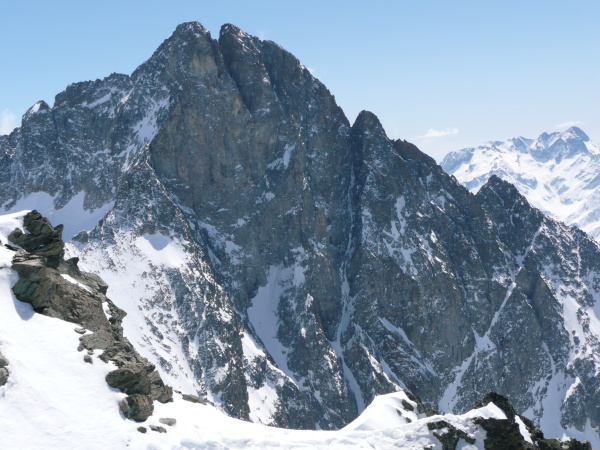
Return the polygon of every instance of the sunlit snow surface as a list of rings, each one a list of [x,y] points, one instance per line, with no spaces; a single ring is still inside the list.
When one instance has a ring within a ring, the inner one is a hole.
[[[0,216],[0,349],[9,362],[9,382],[0,389],[0,449],[117,449],[121,448],[144,449],[308,448],[390,448],[419,449],[430,445],[436,449],[442,446],[428,428],[427,423],[443,419],[477,439],[476,446],[461,441],[462,449],[482,449],[485,432],[471,422],[474,417],[506,418],[501,410],[492,404],[460,416],[451,415],[427,417],[416,412],[416,405],[402,392],[380,396],[353,422],[340,431],[299,431],[273,428],[241,421],[228,417],[213,407],[184,401],[178,393],[173,402],[164,405],[156,402],[154,415],[142,424],[127,420],[119,413],[118,403],[125,395],[108,387],[103,377],[115,367],[98,359],[100,351],[92,356],[93,364],[85,363],[82,352],[77,351],[79,335],[74,331],[77,325],[34,313],[31,307],[15,299],[11,289],[18,277],[10,267],[13,253],[2,245],[8,242],[6,236],[16,227],[22,228],[22,220],[25,212]],[[178,422],[172,427],[160,424],[159,418],[175,418]],[[163,426],[168,431],[164,434],[150,431],[149,425]],[[145,435],[137,431],[139,425],[149,428]]]

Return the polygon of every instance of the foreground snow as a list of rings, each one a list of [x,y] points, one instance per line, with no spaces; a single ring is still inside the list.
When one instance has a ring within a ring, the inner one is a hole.
[[[485,432],[471,422],[476,417],[505,419],[504,413],[493,403],[460,416],[452,415],[426,417],[418,412],[415,404],[403,391],[378,397],[355,421],[340,431],[303,431],[280,429],[232,419],[213,407],[185,401],[176,393],[174,402],[165,404],[156,403],[154,415],[142,425],[126,419],[119,412],[118,403],[125,395],[108,387],[103,377],[114,367],[98,359],[99,351],[92,356],[93,364],[84,363],[83,354],[77,351],[79,340],[73,324],[36,314],[29,305],[15,299],[11,289],[18,277],[10,267],[13,253],[4,247],[9,232],[22,225],[23,212],[0,217],[0,350],[9,361],[9,382],[0,389],[0,422],[4,429],[0,436],[0,449],[33,449],[40,448],[65,449],[126,448],[140,449],[185,448],[189,449],[252,448],[425,448],[442,448],[426,424],[443,419],[478,440],[474,446],[461,441],[462,449],[482,449]],[[160,424],[159,418],[174,418],[178,422],[172,427]],[[163,426],[168,432],[160,433],[149,430],[150,425]],[[145,435],[136,429],[141,425],[148,429]]]

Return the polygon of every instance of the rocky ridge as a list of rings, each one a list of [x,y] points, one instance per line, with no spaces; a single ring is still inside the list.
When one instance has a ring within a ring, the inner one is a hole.
[[[114,74],[102,80],[73,84],[56,97],[55,105],[35,104],[11,136],[0,136],[0,205],[9,211],[41,198],[52,202],[47,214],[58,217],[69,211],[71,241],[67,245],[68,255],[81,257],[80,265],[109,281],[111,297],[128,313],[122,324],[140,352],[161,370],[169,384],[213,402],[235,417],[293,428],[339,428],[350,422],[379,394],[406,388],[421,397],[428,406],[445,411],[465,411],[488,391],[499,391],[547,432],[599,440],[596,385],[598,368],[597,298],[600,293],[600,249],[584,234],[545,217],[507,184],[494,177],[474,196],[410,143],[389,139],[374,113],[362,112],[352,126],[327,89],[290,54],[276,44],[250,36],[232,25],[224,25],[217,40],[198,23],[182,24],[132,76]]]
[[[64,243],[61,237],[63,226],[53,227],[49,221],[35,210],[24,216],[24,231],[17,228],[8,237],[9,241],[18,246],[10,249],[15,251],[12,267],[20,276],[13,289],[16,298],[31,305],[37,313],[53,317],[79,325],[74,331],[81,333],[79,351],[87,350],[84,361],[93,363],[91,356],[98,350],[102,352],[98,358],[106,363],[111,362],[118,367],[106,376],[107,384],[129,395],[121,402],[120,407],[125,417],[138,421],[144,421],[153,413],[153,401],[167,402],[172,399],[172,389],[164,384],[159,374],[148,360],[140,356],[123,334],[121,323],[125,313],[105,296],[108,287],[97,275],[79,271],[77,257],[64,261]]]

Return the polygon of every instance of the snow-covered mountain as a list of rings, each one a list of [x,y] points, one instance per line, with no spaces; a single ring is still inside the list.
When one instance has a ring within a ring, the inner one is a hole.
[[[0,420],[4,429],[0,436],[0,449],[130,449],[184,448],[188,449],[343,448],[458,448],[466,449],[499,448],[527,448],[552,443],[546,440],[527,418],[517,415],[507,400],[493,393],[485,397],[484,403],[463,415],[437,415],[427,411],[414,396],[401,390],[375,399],[357,419],[339,431],[295,431],[252,424],[228,417],[211,406],[199,403],[199,399],[179,393],[165,402],[157,402],[151,417],[124,420],[117,407],[127,400],[126,393],[108,389],[112,374],[131,366],[130,362],[115,359],[110,347],[103,348],[103,327],[91,318],[95,309],[104,309],[108,319],[116,310],[105,305],[110,302],[98,289],[103,282],[91,274],[84,274],[74,269],[76,262],[63,260],[60,233],[38,216],[33,220],[24,212],[0,216]],[[571,441],[563,448],[590,449],[586,445]],[[24,240],[15,239],[14,230],[27,230]],[[36,268],[35,274],[24,275],[23,264]],[[26,244],[31,252],[15,247],[16,241]],[[93,304],[94,299],[102,300],[103,306]],[[43,289],[49,285],[55,295]],[[82,353],[82,343],[90,350]],[[135,385],[129,377],[129,390]],[[63,272],[72,271],[76,279]],[[100,346],[91,349],[90,341]],[[18,301],[16,293],[27,302]],[[20,289],[26,281],[28,289]]]
[[[572,127],[563,132],[544,133],[536,139],[514,138],[504,142],[488,142],[477,148],[469,148],[449,153],[440,165],[449,173],[453,175],[471,191],[476,192],[487,180],[491,175],[496,175],[516,186],[532,205],[554,218],[561,221],[578,227],[597,239],[600,238],[600,155],[600,145],[592,142],[582,130],[576,127]]]
[[[585,234],[542,215],[509,184],[494,177],[474,196],[409,142],[389,140],[375,114],[363,111],[351,125],[329,91],[292,55],[274,43],[253,37],[231,25],[224,25],[217,40],[198,23],[183,24],[131,75],[114,74],[102,80],[72,84],[51,105],[39,101],[24,116],[21,126],[7,136],[0,136],[0,206],[6,213],[36,208],[54,223],[63,223],[69,256],[78,257],[81,269],[99,274],[109,285],[107,296],[128,315],[122,321],[124,332],[142,355],[158,367],[165,382],[181,392],[194,392],[236,418],[291,428],[340,429],[352,422],[378,395],[410,390],[427,405],[445,412],[464,412],[491,390],[504,395],[551,436],[574,436],[598,443],[600,363],[600,247]]]

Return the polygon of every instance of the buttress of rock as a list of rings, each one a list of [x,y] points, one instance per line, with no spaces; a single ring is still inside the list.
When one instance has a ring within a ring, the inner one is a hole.
[[[154,365],[140,355],[123,335],[122,320],[126,313],[105,296],[108,286],[98,275],[79,271],[77,257],[64,261],[64,243],[62,239],[62,225],[53,228],[49,220],[34,210],[24,216],[24,227],[27,233],[17,228],[9,236],[9,240],[22,248],[15,250],[12,266],[20,278],[12,289],[18,300],[31,304],[35,312],[77,324],[91,332],[81,336],[79,350],[87,350],[91,353],[96,349],[104,351],[99,357],[102,361],[115,363],[117,369],[107,374],[106,381],[112,387],[117,388],[128,395],[119,405],[125,417],[138,421],[145,421],[153,412],[153,401],[157,400],[164,403],[172,400],[172,388],[165,385]],[[109,314],[105,314],[102,304],[106,304]]]

